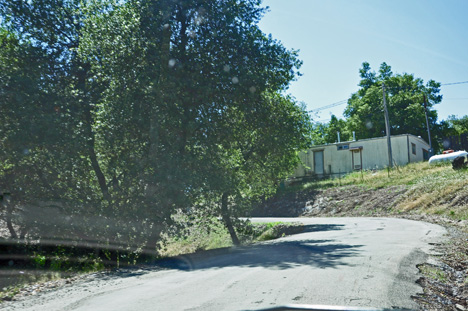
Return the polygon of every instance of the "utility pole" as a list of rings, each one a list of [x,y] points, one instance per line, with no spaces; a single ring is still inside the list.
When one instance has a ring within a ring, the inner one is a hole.
[[[385,119],[386,131],[388,150],[388,154],[389,168],[393,168],[392,151],[391,144],[390,127],[388,111],[386,101],[385,90],[385,86],[382,82],[383,98],[384,111]]]
[[[432,147],[430,131],[429,123],[427,110],[427,106],[426,95],[424,95],[424,105],[426,121],[428,136],[429,145],[430,147],[429,152],[429,156],[430,158],[433,154],[433,150]]]

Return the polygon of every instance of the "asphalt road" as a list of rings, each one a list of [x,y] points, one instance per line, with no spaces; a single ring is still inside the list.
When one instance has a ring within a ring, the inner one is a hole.
[[[127,271],[112,277],[100,278],[63,287],[57,290],[4,305],[6,310],[253,310],[288,304],[309,304],[359,306],[383,308],[418,308],[410,297],[422,290],[415,282],[418,278],[417,264],[425,261],[431,248],[428,243],[442,240],[445,231],[442,227],[426,223],[399,219],[379,218],[272,218],[253,221],[302,221],[306,226],[306,232],[272,241],[251,246],[209,252],[165,261],[166,269],[155,268]]]

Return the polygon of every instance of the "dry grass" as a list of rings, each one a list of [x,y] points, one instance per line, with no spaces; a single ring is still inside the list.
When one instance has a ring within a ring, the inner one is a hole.
[[[338,178],[309,182],[289,188],[293,191],[308,189],[312,188],[321,189],[332,187],[352,185],[360,185],[367,188],[374,189],[384,188],[389,186],[402,185],[411,185],[417,183],[422,178],[439,175],[448,172],[451,174],[455,173],[449,164],[446,164],[431,166],[426,162],[421,162],[417,163],[413,163],[405,166],[397,166],[390,170],[385,169],[381,170],[372,170],[360,172],[353,172],[341,178]],[[466,176],[466,171],[464,175]]]
[[[353,185],[362,187],[366,189],[385,189],[394,186],[404,186],[407,190],[405,194],[397,200],[393,208],[394,212],[433,214],[442,214],[457,219],[468,219],[468,170],[453,170],[450,164],[430,165],[426,162],[420,162],[407,165],[389,170],[355,172],[339,179],[325,180],[312,183],[307,183],[301,186],[305,189],[312,187],[318,189],[324,189],[332,187],[340,187]]]
[[[456,216],[454,210],[458,210],[458,216],[466,215],[468,207],[464,200],[467,196],[466,189],[468,185],[468,171],[455,171],[449,166],[435,167],[434,170],[426,170],[414,179],[403,199],[397,204],[396,209],[404,211],[415,210],[426,213],[433,214],[446,214],[450,216]]]

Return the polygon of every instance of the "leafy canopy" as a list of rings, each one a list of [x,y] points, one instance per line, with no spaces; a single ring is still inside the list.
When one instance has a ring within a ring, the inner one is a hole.
[[[301,64],[296,51],[287,49],[279,42],[261,32],[257,25],[264,12],[259,0],[149,0],[145,1],[89,0],[46,0],[40,1],[0,0],[0,13],[4,28],[0,34],[2,48],[0,52],[2,124],[0,180],[3,188],[12,191],[12,206],[18,216],[13,222],[33,237],[58,236],[64,239],[74,236],[110,251],[128,251],[136,254],[143,249],[154,250],[162,233],[172,222],[172,215],[178,210],[205,209],[209,215],[223,215],[226,225],[232,230],[231,218],[237,210],[249,208],[252,202],[273,193],[279,180],[287,175],[297,165],[297,152],[309,144],[310,121],[303,108],[283,93],[298,75]],[[63,220],[51,230],[46,223],[51,213]]]
[[[351,95],[344,113],[348,127],[348,131],[355,131],[358,139],[385,136],[385,122],[383,114],[383,85],[385,85],[391,132],[392,135],[405,134],[411,134],[427,138],[427,129],[425,115],[424,101],[426,100],[428,112],[428,116],[431,129],[435,129],[437,118],[437,111],[431,109],[443,99],[440,94],[440,83],[430,80],[425,85],[423,80],[411,74],[394,74],[389,66],[385,62],[381,64],[378,73],[372,71],[369,63],[364,62],[360,71],[361,80],[359,84],[361,88],[355,93]]]

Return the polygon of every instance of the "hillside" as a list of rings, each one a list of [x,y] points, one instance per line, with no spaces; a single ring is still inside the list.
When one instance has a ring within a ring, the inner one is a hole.
[[[254,210],[253,215],[258,216],[359,216],[398,215],[402,214],[411,215],[439,215],[458,221],[466,221],[468,217],[468,170],[462,170],[454,171],[450,164],[431,166],[426,162],[411,164],[391,170],[356,172],[339,179],[315,181],[301,184],[295,184],[281,191],[274,197],[264,202]]]

